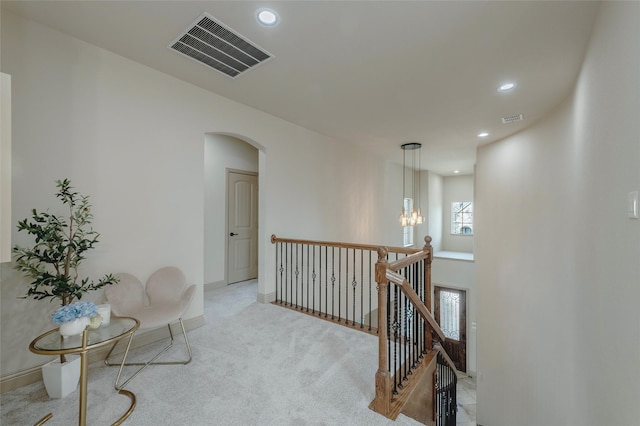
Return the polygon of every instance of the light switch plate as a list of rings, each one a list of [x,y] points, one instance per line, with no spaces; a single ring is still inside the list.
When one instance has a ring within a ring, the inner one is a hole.
[[[639,219],[639,191],[633,191],[628,193],[628,217],[632,219]]]

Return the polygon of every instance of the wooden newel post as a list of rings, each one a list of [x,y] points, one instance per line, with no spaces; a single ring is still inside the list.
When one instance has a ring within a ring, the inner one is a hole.
[[[375,266],[375,277],[378,287],[378,326],[379,348],[379,365],[375,379],[375,397],[373,407],[374,411],[386,416],[390,411],[391,393],[390,384],[390,374],[388,370],[388,362],[387,347],[388,343],[387,314],[387,303],[388,281],[386,275],[388,264],[387,256],[388,252],[387,247],[380,247],[378,250],[378,260]]]
[[[433,249],[431,245],[432,238],[428,235],[424,237],[425,245],[422,250],[430,252],[425,263],[424,278],[425,304],[429,312],[433,313],[432,294],[431,271],[433,256]],[[427,344],[427,349],[431,351],[433,344],[431,327],[425,327],[425,341]]]

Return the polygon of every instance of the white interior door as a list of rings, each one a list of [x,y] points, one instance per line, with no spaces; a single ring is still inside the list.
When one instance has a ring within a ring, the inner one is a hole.
[[[258,175],[248,172],[242,172],[228,171],[227,176],[228,187],[227,204],[228,208],[227,217],[228,242],[227,259],[227,283],[230,284],[250,279],[257,278],[258,270]]]

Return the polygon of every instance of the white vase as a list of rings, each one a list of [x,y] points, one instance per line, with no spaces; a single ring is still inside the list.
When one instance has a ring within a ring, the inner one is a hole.
[[[111,310],[110,304],[99,304],[101,305],[97,305],[97,309],[98,313],[102,318],[102,325],[104,326],[109,325],[110,322]]]
[[[87,317],[80,317],[72,321],[68,321],[60,324],[59,331],[60,335],[65,336],[72,336],[77,335],[81,333],[85,330],[86,326],[90,324],[90,319]]]
[[[76,388],[79,382],[80,372],[80,357],[77,355],[67,356],[67,362],[61,364],[59,358],[42,366],[42,374],[45,387],[50,398],[63,398],[73,392]]]

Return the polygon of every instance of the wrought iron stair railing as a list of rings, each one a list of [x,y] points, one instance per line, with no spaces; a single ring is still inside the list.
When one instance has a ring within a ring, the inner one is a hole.
[[[276,297],[275,304],[378,336],[379,364],[375,379],[375,398],[369,408],[393,420],[400,413],[415,387],[424,384],[420,379],[427,369],[433,368],[435,375],[430,383],[433,398],[429,405],[431,425],[455,425],[456,404],[454,364],[440,344],[446,338],[429,310],[432,305],[431,266],[433,256],[430,237],[425,237],[425,246],[421,249],[281,238],[272,235],[271,242],[276,245]]]
[[[428,372],[434,357],[436,362],[432,393],[433,399],[424,405],[422,412],[430,410],[432,414],[430,424],[443,425],[455,424],[456,412],[456,368],[441,344],[445,339],[445,335],[427,307],[431,307],[431,265],[433,256],[430,244],[430,237],[425,237],[426,245],[422,251],[390,263],[384,247],[379,250],[379,258],[376,264],[376,280],[378,284],[378,299],[387,301],[378,312],[380,326],[378,330],[379,342],[379,364],[376,376],[376,396],[370,407],[375,411],[394,420],[411,397],[414,390],[411,385],[421,381],[421,377]]]
[[[375,275],[375,267],[379,246],[374,245],[281,238],[271,235],[271,242],[276,245],[276,297],[275,304],[370,333],[376,334],[378,325],[377,310],[378,305]],[[413,248],[391,247],[387,250],[396,261],[420,250]]]
[[[434,420],[436,426],[456,426],[457,402],[457,377],[453,362],[439,343],[433,346],[437,351],[437,370],[434,387],[435,389]]]

